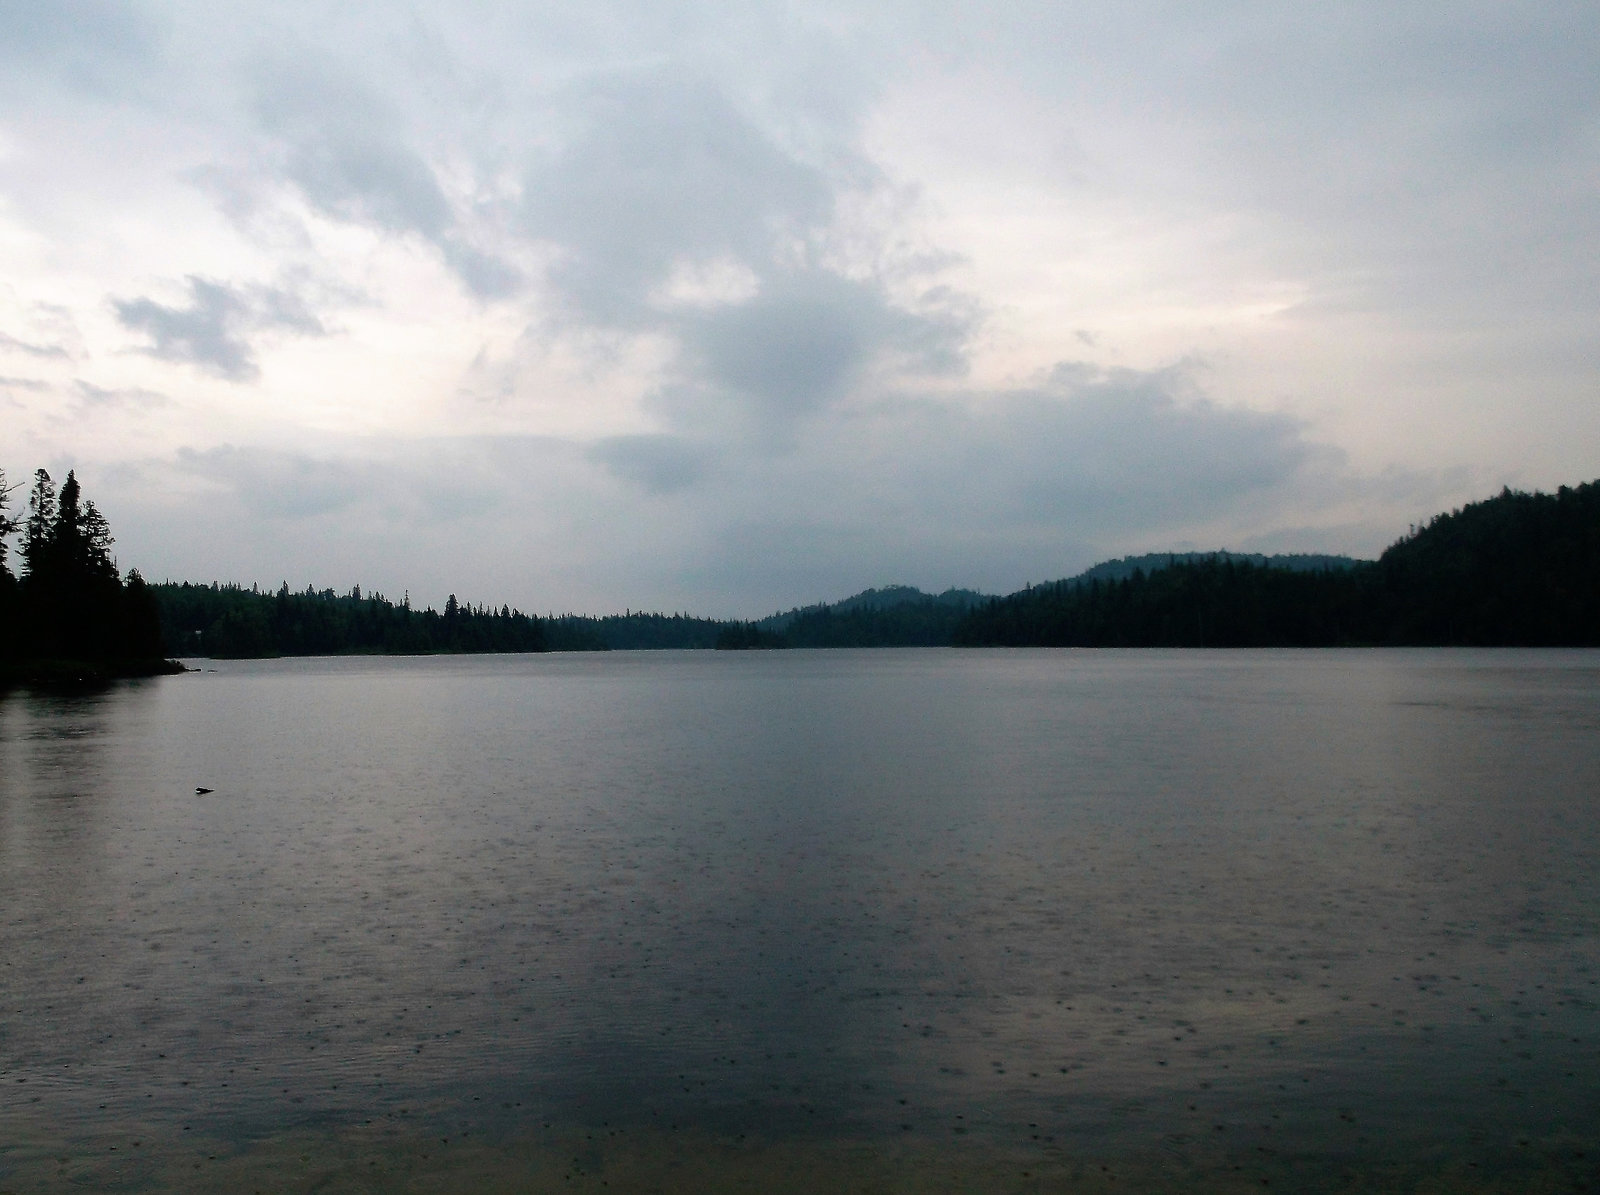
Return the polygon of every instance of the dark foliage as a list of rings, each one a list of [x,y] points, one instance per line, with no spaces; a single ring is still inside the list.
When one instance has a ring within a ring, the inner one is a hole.
[[[1137,572],[1148,574],[1179,564],[1192,564],[1228,561],[1294,572],[1322,572],[1356,567],[1364,562],[1348,556],[1320,554],[1284,554],[1272,555],[1215,550],[1207,552],[1153,553],[1105,561],[1095,565],[1072,580],[1082,581],[1099,580],[1103,582],[1129,579]]]
[[[1377,562],[1301,571],[1259,565],[1236,557],[1192,560],[1110,581],[1079,578],[1031,588],[986,604],[964,618],[951,637],[957,645],[1127,646],[1600,645],[1600,481],[1546,495],[1510,492],[1435,518],[1388,549]]]
[[[160,665],[163,652],[159,621],[152,594],[135,569],[123,581],[110,551],[113,540],[107,522],[92,502],[84,499],[75,473],[70,471],[58,494],[51,476],[43,469],[36,471],[25,518],[8,517],[8,490],[0,473],[0,676],[96,676],[150,672]],[[23,532],[21,577],[11,573],[4,539],[19,529]]]
[[[670,615],[629,611],[624,614],[599,617],[567,615],[553,619],[553,632],[561,645],[556,650],[629,650],[706,649],[715,646],[718,634],[729,624],[718,620],[691,617],[680,613]]]
[[[756,625],[766,630],[784,633],[797,620],[810,616],[853,614],[862,611],[887,611],[905,607],[941,606],[959,612],[980,605],[988,599],[986,595],[970,590],[952,588],[937,594],[926,593],[912,586],[892,585],[879,588],[871,588],[835,602],[798,607],[757,620]],[[922,621],[920,614],[912,614],[913,621]]]
[[[152,586],[167,642],[180,655],[232,658],[345,654],[516,653],[546,651],[545,620],[502,606],[499,610],[461,605],[451,594],[444,611],[412,609],[408,600],[395,605],[380,594],[362,595],[359,587],[344,595],[330,589],[290,592],[286,583],[273,595],[234,585],[163,584]]]
[[[631,612],[617,616],[540,618],[512,610],[461,605],[452,594],[442,613],[354,590],[263,593],[234,585],[145,584],[136,571],[121,580],[112,557],[110,528],[71,473],[58,494],[50,476],[39,470],[24,512],[17,513],[0,474],[0,677],[97,667],[104,673],[146,671],[167,652],[224,657],[365,653],[518,652],[565,650],[983,645],[1098,646],[1282,646],[1498,644],[1600,645],[1600,481],[1543,495],[1509,491],[1436,518],[1402,538],[1375,563],[1313,556],[1263,557],[1221,553],[1113,560],[1075,578],[984,601],[966,590],[934,595],[896,586],[750,623]],[[6,538],[20,531],[21,577],[13,574]]]
[[[956,645],[1035,646],[1195,647],[1212,646],[1310,646],[1351,644],[1365,641],[1365,591],[1359,571],[1293,572],[1228,559],[1185,563],[1115,581],[1064,581],[1032,588],[995,601],[965,617],[952,637]]]
[[[1379,605],[1385,614],[1382,641],[1413,644],[1600,645],[1600,480],[1548,494],[1504,490],[1498,496],[1434,518],[1390,547],[1378,561]]]
[[[788,646],[813,648],[852,647],[942,646],[950,644],[956,627],[965,615],[967,608],[925,598],[882,607],[860,606],[844,610],[828,607],[799,613],[790,618],[781,633]]]
[[[787,646],[783,636],[762,629],[752,622],[736,622],[723,625],[713,645],[716,650],[763,650],[780,649]]]

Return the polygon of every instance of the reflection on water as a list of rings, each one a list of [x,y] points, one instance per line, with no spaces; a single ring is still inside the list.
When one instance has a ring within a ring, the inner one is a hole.
[[[1593,1179],[1600,1154],[1600,818],[1600,652],[981,652],[899,651],[231,663],[77,698],[15,692],[0,707],[0,1190],[90,1186],[342,1188],[754,1187],[877,1184],[877,1189],[1121,1189],[1178,1185],[1509,1189]]]

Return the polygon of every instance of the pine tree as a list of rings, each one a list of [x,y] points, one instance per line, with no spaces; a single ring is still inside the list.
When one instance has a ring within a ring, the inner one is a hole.
[[[20,528],[22,522],[6,515],[10,494],[16,487],[6,485],[4,469],[0,467],[0,578],[9,578],[10,574],[7,566],[8,538]]]
[[[48,571],[47,563],[57,511],[57,503],[54,485],[48,472],[41,468],[36,471],[34,487],[30,494],[28,511],[24,531],[23,556],[27,575],[31,577],[43,570]]]
[[[92,500],[85,503],[82,519],[82,540],[83,562],[86,573],[99,580],[116,579],[118,575],[115,560],[110,550],[115,541],[111,535],[107,522]]]
[[[134,572],[124,586],[111,551],[114,541],[108,522],[93,501],[84,499],[75,472],[70,471],[58,494],[47,470],[37,470],[23,529],[24,574],[18,581],[0,569],[0,658],[12,661],[124,666],[158,659],[161,654],[161,630],[153,593]]]

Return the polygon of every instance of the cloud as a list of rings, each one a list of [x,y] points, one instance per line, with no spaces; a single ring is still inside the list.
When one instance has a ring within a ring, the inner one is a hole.
[[[351,466],[351,462],[320,459],[306,454],[227,445],[207,450],[179,449],[176,462],[183,473],[218,484],[236,496],[245,511],[253,516],[292,521],[333,514],[350,508],[368,492],[366,470]]]
[[[1148,531],[1164,521],[1194,526],[1247,496],[1282,486],[1314,463],[1342,463],[1337,451],[1310,443],[1305,422],[1288,415],[1216,404],[1197,391],[1190,366],[1144,371],[1065,362],[1055,368],[1048,383],[1040,388],[996,395],[975,412],[956,415],[955,424],[928,428],[919,433],[922,439],[960,447],[957,459],[968,469],[981,460],[1005,462],[1003,471],[990,467],[980,487],[965,487],[992,495],[990,509],[1009,503],[1008,518],[1053,523],[1070,520],[1098,535],[1121,529]],[[929,414],[942,424],[949,413]]]
[[[0,188],[10,265],[0,296],[7,435],[39,460],[117,458],[135,405],[141,442],[189,487],[140,542],[152,561],[182,551],[196,577],[254,560],[261,579],[377,561],[402,583],[494,591],[529,604],[674,604],[739,614],[891,580],[997,588],[1067,572],[1099,555],[1196,543],[1378,548],[1409,521],[1507,482],[1546,486],[1594,474],[1596,261],[1600,213],[1592,178],[1600,8],[1574,3],[1259,13],[1242,6],[1152,12],[1129,5],[767,6],[472,6],[421,0],[399,19],[369,6],[205,6],[58,0],[0,10]],[[322,334],[359,289],[359,312],[308,368],[273,368],[279,343]],[[250,404],[219,395],[211,378],[262,382]],[[330,439],[333,426],[371,428],[391,444]],[[68,303],[50,323],[39,297]]]
[[[473,244],[429,161],[410,145],[399,113],[376,93],[330,63],[312,56],[289,62],[281,61],[261,72],[255,106],[259,121],[284,146],[284,173],[315,209],[334,218],[398,234],[411,234],[434,246],[471,293],[481,298],[499,298],[513,293],[522,283],[515,265]]]
[[[709,263],[724,259],[747,264],[761,273],[783,258],[804,253],[806,244],[831,219],[835,187],[822,170],[785,150],[743,113],[711,82],[670,71],[653,70],[594,79],[562,97],[575,128],[564,145],[536,161],[524,184],[523,215],[527,233],[554,245],[560,254],[548,278],[585,319],[613,327],[652,327],[661,319],[649,297],[683,263]]]
[[[78,379],[72,384],[84,407],[137,407],[146,408],[166,405],[171,401],[165,394],[141,387],[106,388]]]
[[[156,57],[160,41],[155,24],[133,6],[111,0],[53,0],[49,3],[0,5],[0,60],[11,68],[36,69],[61,76],[90,91],[114,93],[126,87],[129,71],[147,64]]]
[[[1363,473],[1297,418],[1222,404],[1202,392],[1194,365],[1144,371],[1071,364],[1027,388],[894,398],[821,410],[780,454],[746,442],[661,434],[611,436],[595,440],[496,436],[374,440],[327,438],[314,450],[232,446],[183,450],[120,486],[119,505],[143,512],[122,538],[146,573],[271,582],[285,575],[320,585],[378,584],[438,601],[450,590],[533,608],[601,611],[640,605],[746,617],[896,581],[937,589],[959,584],[998,593],[1069,574],[1108,556],[1191,546],[1376,552],[1419,515],[1446,505],[1464,481],[1420,470]]]
[[[537,438],[503,443],[475,438],[447,438],[434,440],[395,440],[335,441],[318,451],[227,445],[202,450],[183,448],[176,453],[176,471],[231,497],[241,515],[287,525],[316,519],[327,534],[398,533],[402,540],[407,531],[423,526],[444,527],[483,517],[498,508],[518,485],[522,473],[554,452],[574,455],[573,447]]]
[[[819,270],[774,279],[762,292],[745,301],[718,306],[686,316],[679,321],[686,359],[695,376],[711,387],[749,399],[762,415],[785,417],[810,413],[841,397],[872,364],[892,362],[919,374],[957,373],[965,366],[962,346],[969,332],[969,317],[961,311],[914,312],[894,303],[880,284],[855,280]]]
[[[924,285],[922,302],[907,302],[903,283],[949,263],[948,258],[912,260],[884,251],[889,229],[856,218],[888,184],[872,166],[842,144],[796,149],[734,102],[722,87],[683,71],[653,69],[606,74],[561,97],[576,114],[566,141],[537,159],[524,181],[524,230],[555,252],[545,280],[558,298],[555,325],[664,337],[678,352],[654,393],[653,408],[678,429],[717,433],[743,428],[763,437],[787,437],[786,424],[829,406],[876,370],[920,374],[957,374],[965,367],[965,343],[978,319],[977,304],[952,291]]]
[[[700,480],[712,463],[713,453],[707,446],[674,435],[636,434],[607,437],[597,441],[587,449],[587,456],[604,467],[617,477],[635,484],[652,494],[666,494],[686,488]]]
[[[802,424],[781,454],[737,439],[687,442],[695,454],[714,451],[714,468],[675,474],[684,442],[675,437],[628,437],[589,448],[587,459],[657,495],[673,495],[671,530],[637,538],[625,524],[606,530],[636,587],[672,594],[672,604],[744,616],[898,580],[940,589],[953,583],[1002,593],[1033,581],[1065,576],[1109,555],[1189,546],[1234,547],[1267,542],[1288,551],[1285,527],[1325,550],[1375,552],[1403,528],[1412,508],[1429,509],[1464,481],[1419,469],[1363,474],[1301,418],[1219,402],[1203,391],[1201,367],[1187,362],[1152,371],[1064,363],[1031,387],[900,394],[824,409]],[[569,509],[597,508],[595,494],[582,479],[569,479],[563,501]]]
[[[167,306],[149,298],[111,301],[118,319],[127,329],[148,335],[151,344],[143,351],[159,359],[190,364],[230,381],[249,382],[260,376],[255,351],[248,337],[261,332],[285,331],[305,336],[322,336],[327,330],[297,294],[281,288],[258,286],[238,288],[192,275],[187,278],[188,306]]]
[[[60,344],[42,344],[22,340],[0,331],[0,351],[7,351],[19,353],[37,358],[54,359],[68,359],[72,356],[65,346]]]

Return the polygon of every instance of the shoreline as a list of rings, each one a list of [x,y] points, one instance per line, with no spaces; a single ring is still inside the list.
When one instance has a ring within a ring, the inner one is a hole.
[[[176,659],[158,658],[147,660],[117,661],[87,661],[67,659],[51,659],[20,661],[0,664],[0,690],[17,686],[66,688],[95,687],[117,680],[180,674],[191,670]]]

